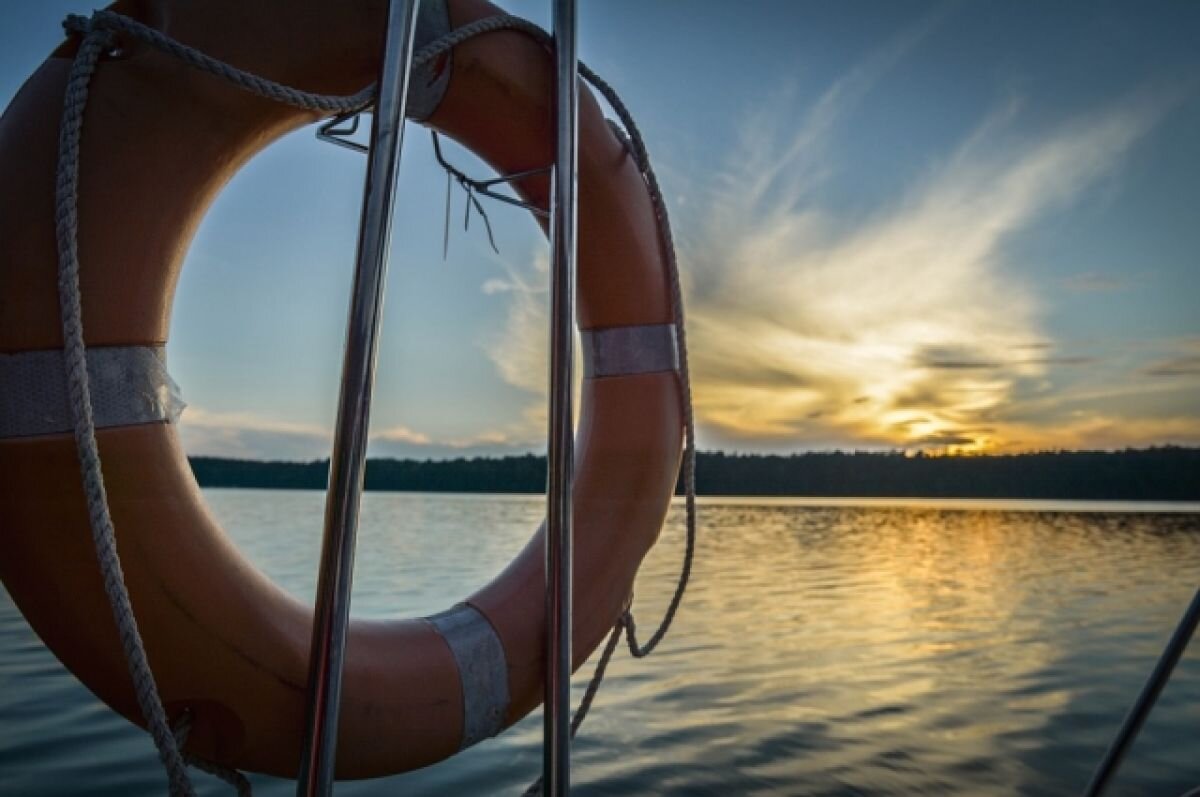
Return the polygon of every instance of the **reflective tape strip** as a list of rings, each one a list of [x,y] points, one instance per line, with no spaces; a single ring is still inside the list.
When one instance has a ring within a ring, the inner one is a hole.
[[[671,371],[678,370],[679,364],[675,326],[671,324],[628,326],[584,330],[581,334],[585,378],[596,378]]]
[[[442,613],[426,618],[447,642],[457,663],[461,679],[464,711],[460,749],[464,749],[484,739],[494,736],[502,730],[509,703],[507,662],[503,646],[490,622],[476,609],[466,604],[460,604]]]
[[[406,111],[408,117],[417,121],[423,121],[430,117],[440,104],[449,83],[453,53],[452,49],[441,59],[435,59],[413,70],[409,82]],[[443,0],[425,0],[419,5],[414,40],[414,53],[450,33],[451,25],[447,3]]]
[[[177,386],[167,372],[164,347],[91,347],[86,355],[95,426],[99,428],[176,421],[185,406]],[[0,439],[71,432],[73,428],[62,349],[0,354]]]

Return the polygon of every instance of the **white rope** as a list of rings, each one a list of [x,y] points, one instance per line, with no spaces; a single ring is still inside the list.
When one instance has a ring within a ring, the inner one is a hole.
[[[64,341],[64,357],[72,419],[91,530],[105,589],[131,677],[138,704],[168,776],[170,794],[174,797],[194,797],[195,791],[185,768],[189,763],[235,784],[240,794],[249,794],[249,783],[238,772],[181,753],[180,745],[170,728],[133,611],[117,550],[96,438],[84,340],[79,278],[78,235],[79,150],[90,81],[101,55],[114,45],[116,32],[131,36],[177,57],[192,66],[224,78],[253,93],[294,106],[321,112],[341,112],[362,108],[373,98],[374,86],[347,97],[331,97],[299,91],[239,70],[172,40],[132,19],[107,11],[97,11],[90,20],[72,14],[64,22],[65,29],[83,36],[66,84],[63,115],[60,127],[55,199],[58,254],[58,289]]]
[[[243,797],[250,794],[250,785],[241,773],[180,753],[186,730],[177,738],[169,725],[138,629],[118,555],[96,438],[86,361],[79,281],[78,234],[79,149],[89,84],[100,57],[116,43],[116,34],[133,37],[198,69],[220,77],[259,96],[304,109],[325,113],[344,113],[364,109],[374,97],[374,84],[348,96],[321,95],[296,89],[244,71],[206,55],[128,17],[101,10],[88,19],[71,14],[63,23],[66,30],[83,36],[66,84],[59,143],[55,196],[58,255],[58,287],[64,342],[64,355],[74,432],[92,534],[108,600],[111,606],[139,706],[167,773],[172,797],[193,797],[194,790],[186,771],[188,763],[232,783]],[[648,656],[665,637],[681,603],[691,573],[696,537],[695,479],[695,433],[681,283],[666,205],[635,121],[615,91],[585,64],[579,63],[580,74],[597,88],[617,113],[626,131],[635,160],[647,184],[658,223],[671,286],[671,299],[680,357],[680,375],[685,431],[683,470],[686,508],[686,549],[677,587],[661,623],[643,647],[638,644],[632,613],[626,610],[615,625],[571,725],[571,737],[577,733],[594,699],[623,629],[631,655],[637,658]],[[549,48],[553,46],[552,37],[536,25],[518,17],[497,15],[461,27],[422,48],[412,59],[416,68],[476,35],[506,29],[527,33]],[[529,793],[540,791],[540,780]]]
[[[684,459],[682,464],[685,499],[685,554],[676,590],[658,627],[644,646],[637,645],[636,626],[631,611],[618,621],[617,627],[624,625],[630,654],[637,658],[649,656],[667,634],[681,603],[690,578],[696,545],[695,429],[689,359],[682,287],[671,226],[665,201],[640,132],[631,114],[613,88],[589,68],[580,63],[581,74],[596,87],[614,109],[624,126],[637,163],[646,181],[657,217],[664,255],[667,261],[675,328],[679,347],[680,377],[685,435]]]
[[[624,128],[625,140],[646,183],[657,219],[664,258],[667,262],[674,324],[679,347],[680,377],[685,433],[685,446],[682,466],[685,496],[686,536],[684,559],[676,590],[659,625],[644,646],[637,643],[636,626],[630,611],[620,618],[615,627],[624,628],[630,653],[636,658],[646,657],[655,649],[668,632],[680,605],[690,577],[694,557],[696,536],[695,469],[696,454],[694,416],[682,287],[668,210],[641,133],[631,113],[613,87],[585,64],[579,62],[579,74],[596,88],[616,113]],[[512,29],[527,33],[548,48],[553,48],[553,37],[537,25],[519,17],[501,15],[480,20],[477,24],[491,22],[487,30]],[[436,46],[436,42],[420,51],[425,52]]]
[[[646,182],[658,224],[663,254],[667,262],[675,329],[679,348],[679,371],[685,436],[682,468],[685,498],[685,551],[677,586],[662,620],[645,645],[639,645],[636,634],[636,625],[631,609],[626,610],[615,624],[571,723],[570,736],[574,738],[594,701],[623,629],[630,654],[636,659],[650,655],[667,634],[680,606],[690,579],[695,552],[697,523],[695,477],[695,428],[682,287],[670,221],[665,201],[641,134],[631,113],[613,87],[581,61],[578,66],[581,76],[595,87],[614,110],[624,127],[623,138]],[[528,33],[548,48],[553,48],[553,37],[538,26],[518,17],[503,17],[507,27]],[[523,797],[534,797],[542,793],[542,781],[540,777],[523,793]]]
[[[248,779],[241,773],[233,769],[220,766],[191,754],[183,752],[183,760],[190,766],[213,775],[234,787],[238,797],[252,797],[252,787]],[[184,710],[172,724],[172,729],[177,745],[181,748],[185,746],[194,720],[194,714],[190,708]]]
[[[58,287],[64,342],[65,364],[74,431],[93,539],[105,589],[112,610],[139,705],[168,776],[171,794],[183,797],[195,795],[178,746],[168,724],[134,616],[116,548],[115,535],[101,471],[86,364],[79,283],[78,233],[78,167],[82,121],[89,83],[99,57],[112,41],[110,35],[96,30],[83,37],[66,85],[64,112],[60,132],[56,186],[56,233],[58,249]]]
[[[241,70],[176,41],[158,31],[131,18],[107,10],[98,10],[89,18],[76,15],[68,15],[62,24],[68,32],[86,35],[103,32],[110,35],[105,41],[110,45],[116,41],[115,34],[129,36],[164,52],[199,70],[218,76],[256,95],[298,108],[329,113],[343,113],[364,108],[374,99],[375,88],[373,84],[352,95],[344,96],[321,95],[292,88],[276,82]]]

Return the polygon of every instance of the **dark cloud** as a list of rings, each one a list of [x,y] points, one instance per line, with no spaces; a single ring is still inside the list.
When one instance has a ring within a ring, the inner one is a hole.
[[[907,445],[911,447],[923,448],[957,446],[971,446],[977,442],[974,438],[958,433],[938,433],[909,441]]]
[[[1026,365],[1048,365],[1070,366],[1091,364],[1098,361],[1094,357],[1078,355],[1053,355],[1035,356],[1021,355],[1011,359],[998,359],[986,356],[968,347],[947,346],[921,348],[914,356],[914,363],[920,367],[938,370],[984,370]],[[1010,348],[1015,352],[1040,351],[1049,351],[1052,347],[1047,343],[1019,344]]]
[[[1003,363],[984,357],[978,352],[967,347],[947,346],[929,346],[919,349],[914,355],[913,360],[916,365],[926,368],[942,370],[995,369],[1002,367]]]
[[[891,430],[907,433],[912,426],[918,423],[924,423],[928,422],[928,419],[923,418],[919,419],[910,419],[893,423],[889,426]]]
[[[905,410],[928,409],[953,406],[953,397],[945,390],[940,390],[930,384],[925,384],[916,386],[892,397],[889,403],[889,408]]]
[[[1023,359],[1017,362],[1021,364],[1052,365],[1061,365],[1065,366],[1086,365],[1094,364],[1099,362],[1098,358],[1087,356],[1048,356],[1046,357],[1038,357]]]
[[[1148,366],[1141,372],[1146,375],[1157,377],[1183,377],[1200,376],[1200,354],[1188,354],[1159,361]]]
[[[979,361],[963,360],[945,360],[941,361],[934,361],[923,363],[923,366],[928,368],[950,370],[978,370],[997,369],[1002,368],[1004,364],[999,362],[978,360]]]
[[[1063,287],[1069,291],[1077,293],[1110,293],[1124,290],[1130,286],[1126,281],[1111,276],[1093,272],[1074,274],[1066,278],[1062,282]]]
[[[761,364],[746,364],[734,365],[726,374],[734,375],[739,384],[749,387],[772,388],[790,388],[809,387],[814,384],[812,379],[807,375],[781,367],[765,366]]]

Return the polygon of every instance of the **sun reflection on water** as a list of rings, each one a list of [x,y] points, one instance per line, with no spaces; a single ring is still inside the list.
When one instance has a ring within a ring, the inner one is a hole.
[[[856,794],[1053,795],[1079,793],[1200,578],[1200,514],[1010,510],[1014,502],[866,502],[821,506],[816,500],[707,499],[701,502],[701,536],[692,588],[669,636],[653,657],[637,663],[619,654],[574,749],[574,791],[581,795],[851,795]],[[147,740],[101,706],[46,653],[5,598],[0,615],[0,792],[45,797],[62,793],[62,781],[97,783],[97,795],[160,794],[161,776]],[[370,493],[364,501],[353,612],[375,617],[431,613],[460,600],[502,567],[535,529],[545,504],[538,496],[467,496]],[[314,589],[322,495],[210,489],[206,495],[241,549],[281,585],[308,601]],[[500,736],[432,768],[388,779],[339,785],[339,795],[520,793],[540,768],[541,718],[537,713]],[[1193,645],[1121,772],[1122,794],[1179,794],[1200,782],[1193,729],[1200,725],[1200,653]],[[637,613],[641,627],[652,628],[670,597],[681,555],[682,511],[677,504],[637,583]],[[283,797],[295,791],[290,781],[256,777],[259,797]],[[576,676],[576,701],[587,679]]]

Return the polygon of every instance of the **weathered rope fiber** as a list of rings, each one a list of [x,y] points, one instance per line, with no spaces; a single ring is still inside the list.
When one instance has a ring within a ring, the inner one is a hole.
[[[180,753],[186,731],[177,739],[168,722],[135,619],[118,554],[96,438],[86,361],[79,279],[78,232],[79,149],[90,81],[102,56],[116,43],[118,34],[131,37],[264,98],[325,114],[363,110],[375,96],[374,84],[348,96],[321,95],[292,88],[227,65],[136,21],[109,11],[97,11],[90,19],[71,14],[64,22],[65,29],[82,37],[66,85],[60,130],[55,192],[55,222],[58,253],[58,289],[64,341],[64,357],[75,438],[92,534],[108,600],[111,606],[139,706],[167,774],[172,797],[193,797],[194,791],[186,770],[188,764],[217,775],[237,787],[239,795],[250,795],[250,785],[240,773]],[[680,578],[662,622],[643,647],[638,644],[632,614],[626,611],[615,625],[572,722],[571,733],[574,737],[594,700],[623,628],[631,655],[640,658],[650,654],[667,633],[681,603],[691,572],[696,537],[694,424],[681,284],[666,206],[642,138],[631,114],[612,88],[582,62],[579,73],[605,97],[624,125],[636,162],[647,183],[659,225],[663,251],[669,267],[674,318],[680,351],[680,373],[685,429],[683,472],[686,499],[686,548]],[[417,68],[474,36],[498,30],[519,30],[552,48],[552,37],[536,25],[517,17],[499,14],[459,28],[416,52],[413,63]]]
[[[247,778],[241,773],[235,770],[217,765],[188,753],[183,752],[183,760],[190,766],[213,775],[234,787],[238,797],[252,797],[252,787]],[[185,709],[172,724],[172,729],[177,745],[181,748],[185,745],[192,726],[194,715],[190,709]]]
[[[113,43],[111,34],[96,29],[84,36],[67,80],[59,142],[55,192],[55,218],[58,253],[58,289],[64,341],[64,357],[75,438],[93,538],[107,596],[111,606],[139,705],[168,776],[170,792],[177,797],[192,797],[194,791],[176,740],[170,729],[137,626],[116,547],[115,536],[100,465],[86,363],[79,282],[78,233],[78,206],[79,154],[83,117],[90,81],[102,52]]]

